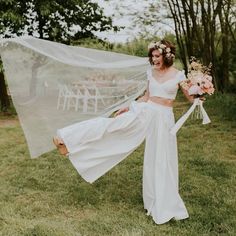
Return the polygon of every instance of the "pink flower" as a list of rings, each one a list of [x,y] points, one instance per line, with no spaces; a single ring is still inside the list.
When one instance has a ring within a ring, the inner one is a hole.
[[[204,77],[204,79],[206,79],[211,82],[212,80],[212,76],[211,76],[207,74],[205,74]]]
[[[206,88],[207,89],[213,87],[213,85],[208,79],[204,78],[203,78],[201,82],[201,88]]]
[[[188,91],[189,95],[198,95],[196,94],[202,95],[203,93],[202,88],[201,90],[200,86],[196,85],[194,85],[190,87]]]
[[[210,96],[211,95],[214,93],[215,89],[212,87],[208,89],[207,92]]]

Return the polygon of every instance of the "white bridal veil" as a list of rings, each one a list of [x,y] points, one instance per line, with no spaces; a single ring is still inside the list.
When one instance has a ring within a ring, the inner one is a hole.
[[[146,88],[146,70],[148,63],[147,58],[143,58],[117,53],[73,46],[69,46],[45,40],[29,37],[21,37],[23,38],[6,39],[0,40],[0,54],[3,62],[4,70],[12,99],[20,120],[28,145],[31,157],[34,158],[44,153],[53,149],[52,138],[58,129],[76,122],[99,116],[108,116],[114,111],[129,104],[130,102],[143,93]]]

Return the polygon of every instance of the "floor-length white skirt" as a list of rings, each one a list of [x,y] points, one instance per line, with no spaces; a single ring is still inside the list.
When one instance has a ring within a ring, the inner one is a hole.
[[[124,159],[131,153],[146,139],[143,170],[143,195],[144,207],[147,211],[147,214],[152,216],[154,220],[158,225],[169,221],[171,218],[180,219],[188,218],[188,214],[183,202],[178,192],[178,158],[176,136],[169,133],[174,124],[174,116],[172,108],[156,104],[150,101],[140,103],[135,101],[131,103],[129,111],[114,118],[108,118],[100,117],[77,123],[58,130],[57,135],[62,138],[69,152],[69,158],[73,165],[81,176],[87,181],[91,183],[100,177]]]

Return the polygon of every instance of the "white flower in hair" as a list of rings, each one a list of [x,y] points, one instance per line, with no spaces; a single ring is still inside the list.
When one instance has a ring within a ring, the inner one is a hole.
[[[160,44],[160,46],[158,46],[162,49],[165,49],[166,47],[166,45],[164,44]]]
[[[161,55],[163,53],[163,49],[162,48],[158,48],[158,50],[160,53]]]
[[[166,56],[167,57],[171,57],[171,53],[167,53]]]
[[[166,48],[166,52],[169,53],[171,52],[171,50],[168,46],[168,48]]]

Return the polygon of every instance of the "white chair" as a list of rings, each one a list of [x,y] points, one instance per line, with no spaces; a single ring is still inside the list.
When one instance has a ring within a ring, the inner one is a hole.
[[[96,85],[92,84],[94,85],[90,84],[92,85],[84,85],[85,94],[85,98],[83,109],[83,111],[87,111],[88,110],[88,106],[87,108],[89,102],[92,102],[94,107],[94,112],[96,113],[98,110],[98,104],[99,100],[101,101],[104,106],[105,106],[104,96],[101,95],[97,86],[96,88]]]
[[[74,111],[78,111],[79,107],[79,100],[82,100],[82,102],[85,102],[85,94],[82,94],[82,93],[77,87],[75,92],[72,87],[65,84],[59,84],[59,89],[57,105],[57,109],[60,109],[61,105],[63,110],[67,109],[68,110],[72,107],[76,110]]]

